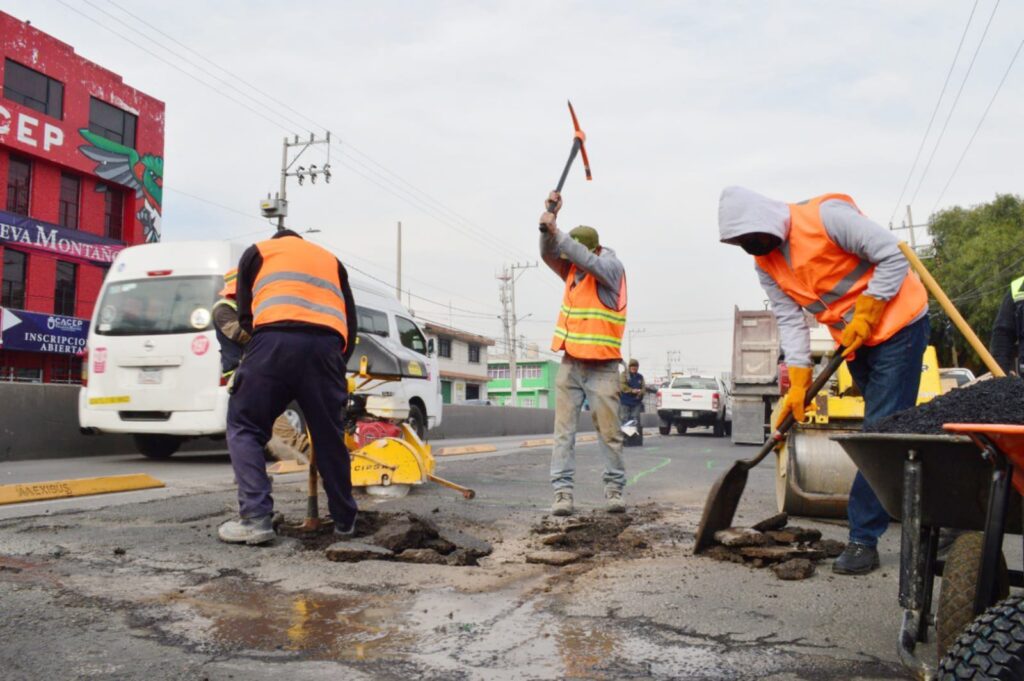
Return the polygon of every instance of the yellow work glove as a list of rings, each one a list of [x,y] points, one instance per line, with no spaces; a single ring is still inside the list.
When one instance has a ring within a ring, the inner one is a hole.
[[[860,295],[856,301],[853,318],[842,331],[841,338],[841,343],[845,348],[844,357],[850,357],[871,335],[874,329],[878,324],[888,302],[866,295]]]
[[[777,430],[788,414],[792,413],[797,424],[805,420],[805,404],[807,393],[812,381],[813,373],[813,367],[789,366],[790,387],[784,398],[784,402],[773,428]],[[815,411],[814,404],[807,406],[806,411]]]

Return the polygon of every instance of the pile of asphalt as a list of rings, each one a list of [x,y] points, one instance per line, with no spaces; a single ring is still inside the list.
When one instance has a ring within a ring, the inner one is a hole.
[[[942,427],[944,423],[967,423],[1024,425],[1024,379],[1017,377],[1007,377],[978,382],[972,386],[956,389],[920,406],[893,414],[876,422],[868,431],[880,433],[928,434],[941,434],[945,432]]]

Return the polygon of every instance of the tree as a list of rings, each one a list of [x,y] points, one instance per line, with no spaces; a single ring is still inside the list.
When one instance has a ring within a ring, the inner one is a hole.
[[[956,207],[944,210],[933,216],[930,227],[935,251],[934,259],[927,263],[947,294],[983,342],[988,343],[996,314],[1012,280],[1024,274],[1024,201],[1019,195],[997,195],[992,202],[968,208]],[[972,368],[977,373],[986,371],[980,360],[936,303],[932,300],[930,307],[932,326],[932,341],[939,349],[940,358],[944,364],[955,356],[958,362]]]

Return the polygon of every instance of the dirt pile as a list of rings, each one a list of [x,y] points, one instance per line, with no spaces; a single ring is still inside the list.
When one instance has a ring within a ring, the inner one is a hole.
[[[536,550],[526,554],[525,562],[562,566],[597,556],[610,556],[635,557],[650,549],[653,541],[662,538],[656,529],[646,527],[661,516],[654,508],[639,507],[626,514],[610,514],[597,510],[567,518],[545,517],[531,528]]]
[[[296,532],[294,524],[282,523],[278,528],[279,534],[300,539],[304,549],[326,550],[327,559],[337,562],[355,562],[371,559],[426,564],[477,566],[479,558],[490,555],[493,547],[487,542],[458,529],[441,527],[431,520],[410,512],[393,512],[360,511],[352,540],[340,540],[333,532],[333,528],[329,522],[318,532],[311,534]]]
[[[942,424],[947,423],[1024,424],[1024,379],[1017,377],[1007,377],[980,382],[971,386],[952,390],[948,393],[918,407],[896,413],[878,421],[867,432],[917,434],[943,434]]]
[[[842,543],[821,538],[821,531],[788,525],[788,516],[783,513],[755,524],[751,528],[733,527],[715,533],[714,538],[717,543],[704,551],[703,555],[716,560],[748,565],[755,568],[770,567],[779,579],[788,580],[806,579],[815,573],[815,564],[819,561],[839,555],[846,546]]]

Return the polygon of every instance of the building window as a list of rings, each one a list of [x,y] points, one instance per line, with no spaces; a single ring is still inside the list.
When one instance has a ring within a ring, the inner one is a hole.
[[[6,209],[9,212],[28,216],[31,178],[31,161],[12,155],[9,158],[9,169],[7,185],[7,196]]]
[[[27,255],[21,252],[5,248],[4,253],[2,281],[2,295],[0,295],[0,305],[7,308],[24,309],[25,305],[25,288]]]
[[[58,215],[58,221],[60,225],[77,230],[79,224],[79,206],[80,180],[77,176],[66,173],[61,173]]]
[[[516,373],[518,378],[522,379],[527,378],[541,378],[542,371],[540,365],[517,365],[517,369]]]
[[[54,314],[72,316],[75,312],[77,272],[77,266],[72,263],[57,261],[54,301]]]
[[[451,358],[451,338],[438,337],[438,355],[442,358]]]
[[[62,119],[63,89],[62,83],[34,70],[9,59],[5,59],[4,89],[3,94],[5,98],[57,119]]]
[[[106,138],[130,148],[135,148],[136,124],[137,120],[136,116],[93,97],[90,99],[89,130]]]
[[[494,365],[488,367],[488,379],[509,379],[509,367],[506,365]]]
[[[532,408],[536,406],[535,399],[532,397],[523,397],[520,401],[520,406],[527,408]]]
[[[480,388],[479,384],[466,383],[466,400],[476,400],[480,399]]]
[[[468,361],[471,363],[480,363],[480,346],[476,344],[468,344]]]
[[[105,204],[104,211],[104,234],[109,238],[123,241],[124,191],[109,185],[106,185],[104,191],[105,195],[104,200]]]
[[[400,341],[403,346],[416,352],[425,355],[426,353],[426,341],[419,329],[413,321],[396,315],[396,323]]]

